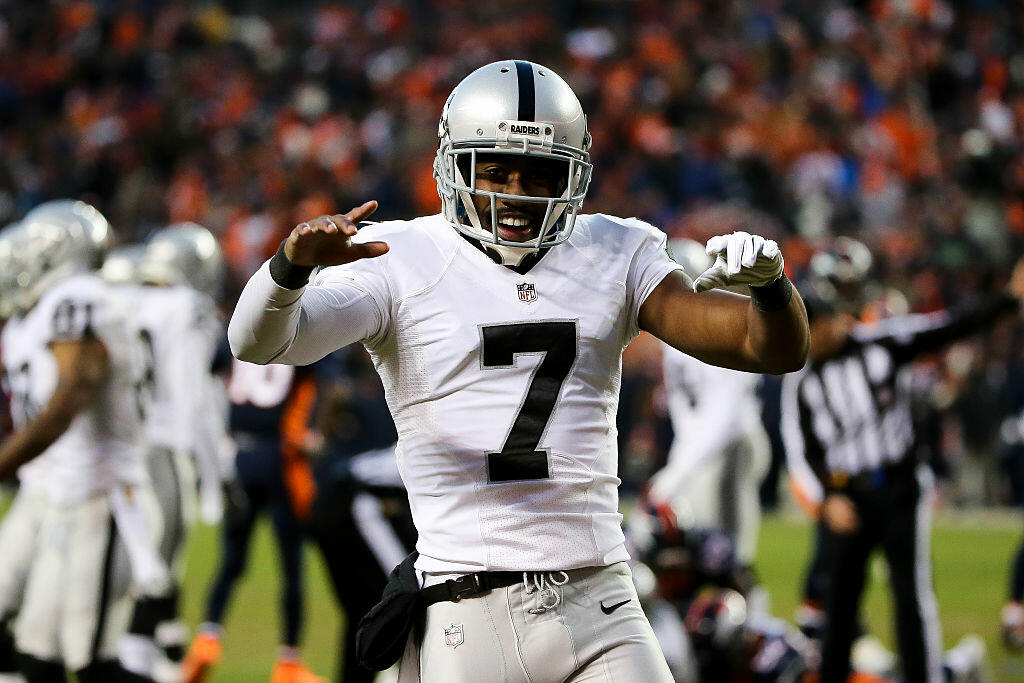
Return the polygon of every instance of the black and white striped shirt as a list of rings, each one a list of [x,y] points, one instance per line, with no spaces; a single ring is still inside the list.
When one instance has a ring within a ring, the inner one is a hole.
[[[783,381],[781,404],[781,429],[790,473],[801,493],[813,503],[819,503],[838,475],[855,476],[906,462],[913,454],[915,438],[909,379],[901,370],[918,356],[985,328],[1003,313],[1016,310],[1016,299],[1000,298],[961,314],[945,312],[888,319],[879,323],[857,326],[838,353],[827,359],[811,360],[801,371],[786,376]]]

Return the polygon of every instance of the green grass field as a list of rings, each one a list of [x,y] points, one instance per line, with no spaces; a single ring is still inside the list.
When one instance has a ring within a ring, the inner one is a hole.
[[[1010,557],[1021,537],[1020,519],[1014,515],[1006,517],[939,519],[932,536],[936,590],[939,601],[945,647],[950,647],[966,633],[976,633],[983,637],[989,649],[990,669],[995,681],[1024,680],[1024,656],[1007,655],[998,642],[998,616],[1006,590]],[[262,524],[253,542],[247,577],[235,593],[226,624],[224,660],[213,680],[226,682],[267,680],[275,655],[279,630],[278,607],[277,557],[268,525]],[[771,594],[773,614],[790,619],[799,596],[799,583],[810,544],[811,527],[804,521],[769,517],[763,523],[758,558],[759,569]],[[340,619],[317,552],[308,546],[304,650],[306,658],[316,672],[325,675],[333,674]],[[213,528],[199,528],[190,542],[184,601],[186,618],[192,627],[200,622],[207,587],[217,560],[217,534]],[[865,607],[870,629],[892,647],[892,622],[884,573],[884,563],[875,562]]]

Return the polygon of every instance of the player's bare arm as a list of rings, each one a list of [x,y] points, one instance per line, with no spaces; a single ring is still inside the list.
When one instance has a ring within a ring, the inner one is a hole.
[[[75,417],[88,405],[97,399],[109,371],[109,362],[106,350],[102,342],[94,337],[81,340],[58,342],[51,345],[51,350],[56,361],[58,374],[57,385],[51,397],[41,412],[22,429],[16,432],[0,446],[0,479],[6,479],[13,475],[19,467],[42,453],[66,431]]]
[[[797,291],[783,278],[781,257],[774,244],[744,233],[713,238],[708,244],[709,253],[717,253],[718,259],[714,266],[700,276],[693,288],[685,275],[677,271],[666,276],[645,301],[639,312],[640,327],[672,346],[710,364],[757,373],[780,374],[800,369],[805,362],[809,346],[809,331],[805,308]],[[761,295],[776,299],[767,306],[759,305],[757,299],[714,289],[733,284],[745,284],[761,288]],[[784,295],[788,300],[777,300]]]

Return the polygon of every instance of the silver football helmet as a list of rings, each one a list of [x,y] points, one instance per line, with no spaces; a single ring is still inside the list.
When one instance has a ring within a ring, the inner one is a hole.
[[[188,285],[216,299],[223,282],[225,267],[221,250],[216,238],[209,230],[195,223],[186,222],[172,225],[157,232],[150,238],[139,266],[139,276],[142,282],[161,285]]]
[[[132,244],[113,249],[107,255],[100,270],[101,277],[107,282],[113,284],[136,284],[141,282],[140,273],[141,264],[147,247],[142,244]]]
[[[590,147],[591,139],[580,102],[572,90],[559,75],[542,65],[520,60],[503,60],[477,69],[456,86],[443,108],[438,131],[440,142],[434,164],[434,175],[443,206],[443,215],[456,229],[470,237],[493,246],[506,264],[517,264],[527,254],[568,240],[580,211],[591,179]],[[560,197],[541,197],[499,193],[477,189],[475,173],[478,153],[520,155],[564,162],[566,182]],[[502,239],[498,231],[496,204],[498,199],[545,205],[545,213],[537,236],[525,242]],[[478,215],[472,196],[488,197],[490,202],[490,217]]]
[[[21,256],[23,245],[22,231],[17,223],[13,223],[0,230],[0,319],[5,320],[9,318],[20,311],[22,307],[23,292],[19,281],[19,277],[24,280],[26,276],[24,262]]]
[[[83,202],[70,201],[56,206],[42,205],[31,211],[21,220],[14,232],[21,268],[17,277],[21,293],[19,297],[21,307],[25,310],[32,307],[47,290],[57,283],[73,275],[94,269],[98,265],[97,226],[106,225],[106,221],[98,211]]]
[[[92,245],[94,262],[92,267],[99,267],[104,255],[110,248],[114,241],[112,228],[106,218],[93,206],[83,201],[70,199],[60,199],[46,202],[32,209],[25,217],[25,221],[40,219],[63,224],[72,223],[79,223],[85,231]]]
[[[712,266],[715,260],[712,256],[708,255],[705,246],[696,240],[685,238],[676,238],[668,241],[668,251],[671,258],[677,263],[683,266],[685,272],[691,280],[695,279]]]

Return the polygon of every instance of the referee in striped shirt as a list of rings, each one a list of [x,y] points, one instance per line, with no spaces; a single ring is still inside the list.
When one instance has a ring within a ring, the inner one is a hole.
[[[836,314],[836,301],[822,296],[805,296],[811,327],[811,348],[807,365],[799,372],[784,377],[782,393],[782,432],[790,472],[802,494],[820,508],[819,537],[828,572],[824,600],[827,621],[822,651],[821,683],[846,682],[868,557],[877,546],[886,554],[896,607],[898,645],[905,681],[943,682],[941,640],[937,607],[932,587],[929,542],[933,484],[930,469],[916,461],[910,389],[901,370],[917,357],[986,328],[1003,315],[1015,311],[1024,292],[1024,265],[1018,264],[1011,281],[1010,292],[966,311],[894,318],[872,325],[853,325],[851,316]]]

